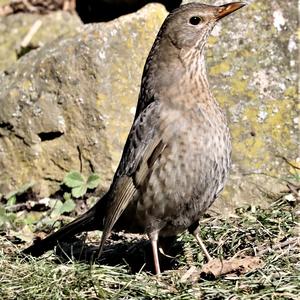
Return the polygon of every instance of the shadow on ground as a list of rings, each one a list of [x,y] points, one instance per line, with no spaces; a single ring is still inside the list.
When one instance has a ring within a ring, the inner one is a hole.
[[[74,238],[60,244],[56,249],[56,253],[59,262],[64,262],[71,259],[83,262],[90,264],[94,261],[99,264],[112,266],[125,265],[128,267],[130,273],[134,274],[142,270],[148,272],[154,273],[154,268],[151,244],[147,239],[137,235],[130,235],[129,239],[125,233],[113,233],[106,245],[100,258],[97,258],[99,247],[99,245],[87,243],[84,239]],[[159,253],[161,271],[176,269],[178,266],[178,261],[175,257],[183,253],[183,242],[176,241],[176,238],[168,238],[160,241],[160,246],[165,254]]]

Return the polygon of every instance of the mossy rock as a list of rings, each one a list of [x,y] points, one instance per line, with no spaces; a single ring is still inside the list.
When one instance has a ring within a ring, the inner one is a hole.
[[[166,14],[161,5],[149,5],[136,13],[105,24],[94,24],[83,27],[81,33],[71,38],[64,38],[25,56],[8,72],[2,75],[0,83],[1,88],[0,97],[2,104],[0,110],[0,167],[3,171],[0,176],[0,194],[33,179],[40,183],[42,196],[55,191],[67,170],[82,168],[83,173],[95,171],[101,174],[105,187],[109,184],[117,164],[134,115],[143,64],[157,32]],[[297,169],[292,166],[300,165],[299,150],[299,125],[297,35],[297,1],[282,1],[256,1],[223,20],[216,26],[206,51],[209,78],[213,94],[226,110],[233,140],[233,167],[227,186],[216,205],[223,212],[244,203],[266,205],[266,195],[276,198],[287,182],[297,180]]]

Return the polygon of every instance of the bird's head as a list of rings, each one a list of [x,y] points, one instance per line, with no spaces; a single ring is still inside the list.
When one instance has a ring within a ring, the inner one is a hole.
[[[246,3],[238,2],[234,2],[219,6],[214,6],[197,3],[192,3],[184,5],[173,11],[167,18],[163,27],[163,35],[168,38],[171,43],[178,49],[187,49],[193,48],[202,49],[206,41],[209,34],[215,25],[219,20],[244,6]]]
[[[238,2],[234,2],[219,6],[214,6],[197,3],[192,3],[181,6],[168,15],[161,28],[153,45],[146,62],[144,69],[141,88],[140,99],[143,99],[137,109],[137,113],[143,110],[145,106],[148,102],[144,100],[152,101],[161,98],[158,94],[164,94],[164,98],[173,99],[173,93],[178,90],[170,87],[180,84],[180,81],[188,78],[190,84],[186,85],[182,85],[181,89],[185,88],[192,89],[193,85],[191,78],[201,78],[203,86],[207,86],[203,49],[206,43],[208,35],[219,20],[244,6],[246,3]],[[195,84],[199,85],[196,79]]]

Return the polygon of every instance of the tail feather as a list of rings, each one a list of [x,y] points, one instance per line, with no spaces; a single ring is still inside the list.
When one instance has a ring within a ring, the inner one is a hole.
[[[90,209],[85,213],[70,223],[66,225],[57,231],[43,239],[36,242],[32,245],[22,251],[23,254],[38,257],[47,251],[52,249],[56,246],[59,241],[63,241],[79,233],[86,231],[91,231],[103,228],[103,223],[104,207],[105,206],[101,205],[101,211],[98,207],[106,201],[102,198]]]

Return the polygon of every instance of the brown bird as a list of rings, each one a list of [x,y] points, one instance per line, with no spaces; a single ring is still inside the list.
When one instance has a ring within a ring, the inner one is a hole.
[[[208,209],[222,189],[230,166],[231,145],[229,132],[224,114],[210,91],[206,74],[204,54],[204,47],[210,33],[217,21],[244,6],[240,1],[219,6],[213,6],[196,3],[183,5],[168,15],[157,36],[145,64],[135,118],[124,148],[121,160],[109,190],[93,207],[80,217],[53,234],[25,249],[23,253],[38,256],[52,248],[60,241],[83,231],[103,230],[99,253],[101,254],[104,244],[112,230],[125,230],[129,232],[147,233],[151,242],[156,274],[160,273],[157,242],[159,237],[174,236],[188,229],[196,238],[209,260],[210,257],[198,234],[198,225],[201,215]]]

